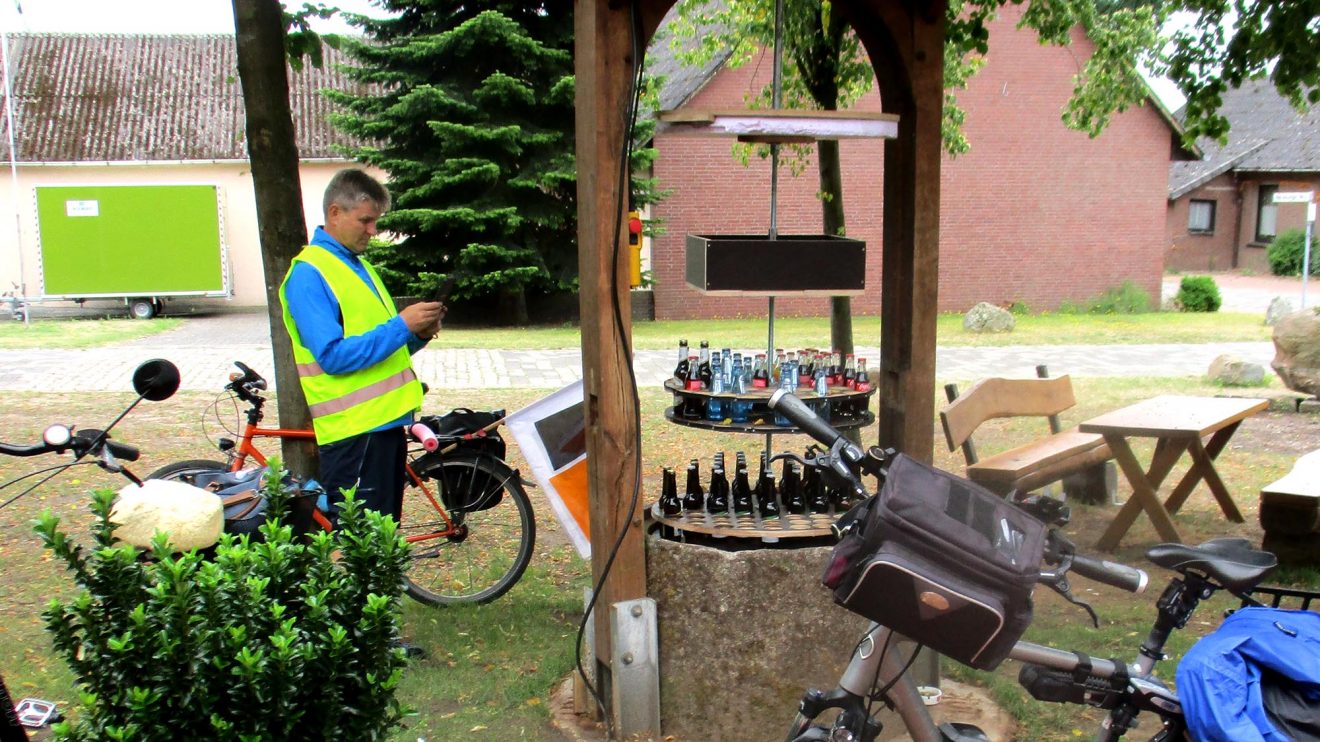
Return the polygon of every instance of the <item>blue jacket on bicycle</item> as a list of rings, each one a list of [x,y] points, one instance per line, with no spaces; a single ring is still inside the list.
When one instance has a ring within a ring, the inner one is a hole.
[[[1196,741],[1233,742],[1285,742],[1291,739],[1320,739],[1320,613],[1250,606],[1236,611],[1213,633],[1197,642],[1181,661],[1176,672],[1177,689],[1189,732]]]

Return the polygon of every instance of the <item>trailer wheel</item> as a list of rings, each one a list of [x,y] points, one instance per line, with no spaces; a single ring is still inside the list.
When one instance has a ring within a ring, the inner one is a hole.
[[[149,298],[139,298],[130,300],[129,307],[130,316],[135,319],[146,320],[153,318],[157,313],[157,307],[155,301]]]

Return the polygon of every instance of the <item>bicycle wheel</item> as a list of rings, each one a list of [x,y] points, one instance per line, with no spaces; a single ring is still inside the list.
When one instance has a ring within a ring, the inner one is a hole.
[[[197,474],[223,472],[228,470],[228,465],[221,462],[210,460],[186,460],[164,466],[148,475],[145,479],[177,481],[192,485]]]
[[[504,594],[520,579],[531,558],[535,540],[535,525],[531,503],[516,473],[500,459],[486,455],[459,454],[442,457],[428,456],[418,460],[414,469],[426,485],[426,491],[414,484],[404,497],[401,531],[412,541],[412,561],[407,572],[406,592],[413,598],[426,604],[487,603]],[[444,502],[466,502],[468,506],[446,510]],[[455,531],[445,536],[447,516]]]

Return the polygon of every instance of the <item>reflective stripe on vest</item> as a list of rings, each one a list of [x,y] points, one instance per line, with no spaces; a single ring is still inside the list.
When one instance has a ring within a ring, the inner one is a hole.
[[[291,338],[295,364],[312,416],[318,444],[324,445],[369,431],[420,408],[422,399],[421,385],[412,369],[410,354],[406,345],[371,367],[340,375],[326,374],[300,339],[285,299],[287,276],[280,290],[284,321]],[[339,258],[319,246],[306,246],[293,263],[305,262],[318,271],[339,303],[346,337],[364,333],[396,316],[394,305],[376,272],[364,262],[376,292]]]

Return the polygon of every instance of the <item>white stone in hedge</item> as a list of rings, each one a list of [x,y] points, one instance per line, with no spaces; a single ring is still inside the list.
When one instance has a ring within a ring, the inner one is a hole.
[[[111,511],[111,521],[117,524],[115,535],[119,540],[140,548],[150,548],[151,541],[156,531],[163,531],[169,534],[170,545],[176,552],[209,547],[217,542],[223,530],[224,516],[220,498],[208,491],[181,482],[157,480],[148,480],[141,485],[131,484],[121,489]]]

